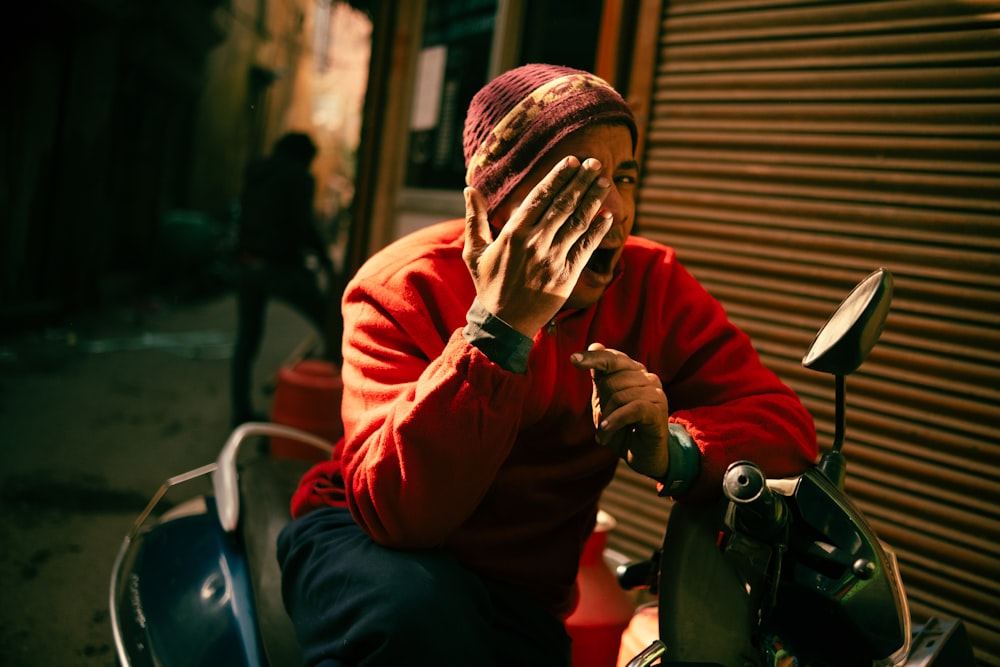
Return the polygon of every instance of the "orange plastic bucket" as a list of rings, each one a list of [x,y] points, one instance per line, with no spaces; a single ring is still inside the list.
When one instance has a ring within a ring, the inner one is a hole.
[[[309,432],[335,443],[343,434],[343,425],[340,412],[343,393],[343,383],[338,369],[331,362],[315,359],[305,359],[291,366],[284,366],[279,371],[272,403],[271,422],[293,427]],[[317,460],[326,459],[327,455],[315,448],[300,442],[278,437],[271,439],[271,454],[278,457]]]
[[[635,609],[632,599],[618,584],[616,576],[604,559],[604,555],[609,533],[616,523],[613,517],[602,510],[599,514],[597,524],[585,545],[577,578],[579,601],[576,608],[566,621],[567,631],[572,640],[572,667],[614,667],[617,661],[623,632],[629,624]]]

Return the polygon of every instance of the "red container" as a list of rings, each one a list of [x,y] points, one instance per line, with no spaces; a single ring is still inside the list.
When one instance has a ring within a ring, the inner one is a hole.
[[[566,621],[567,630],[572,640],[572,667],[616,667],[623,632],[629,624],[635,610],[635,606],[630,596],[619,585],[616,576],[604,559],[604,551],[607,545],[608,533],[615,527],[615,520],[604,511],[600,511],[595,529],[585,545],[577,578],[580,597],[576,608]]]
[[[331,362],[315,359],[305,359],[292,366],[285,366],[280,369],[272,402],[271,422],[293,427],[309,432],[335,443],[343,434],[344,430],[340,412],[343,393],[343,383],[338,369]],[[271,438],[271,452],[273,456],[311,460],[325,459],[328,455],[306,444],[283,438]]]

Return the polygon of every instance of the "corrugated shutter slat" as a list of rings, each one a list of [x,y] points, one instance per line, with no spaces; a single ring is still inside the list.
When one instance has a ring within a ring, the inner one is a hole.
[[[675,247],[681,260],[726,307],[732,319],[750,334],[764,361],[795,389],[816,418],[822,448],[832,439],[832,379],[800,368],[800,359],[817,328],[856,281],[880,265],[895,275],[895,300],[879,347],[857,374],[848,379],[848,491],[899,557],[916,622],[932,615],[963,618],[981,663],[1000,667],[1000,140],[1000,8],[996,0],[891,0],[863,2],[822,2],[770,0],[665,0],[643,147],[637,232]],[[603,503],[619,522],[609,544],[633,558],[646,558],[659,544],[671,503],[653,496],[650,482],[623,465]]]

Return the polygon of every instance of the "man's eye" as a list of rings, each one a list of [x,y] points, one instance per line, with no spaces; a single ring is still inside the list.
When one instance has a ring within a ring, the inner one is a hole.
[[[634,175],[628,174],[616,176],[614,180],[618,184],[626,185],[635,184],[638,178]]]

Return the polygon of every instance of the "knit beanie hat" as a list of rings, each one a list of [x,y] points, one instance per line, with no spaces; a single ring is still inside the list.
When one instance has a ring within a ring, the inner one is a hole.
[[[637,133],[634,115],[622,97],[604,80],[588,72],[561,66],[542,64],[528,64],[506,72],[483,87],[472,99],[465,122],[463,144],[466,167],[466,184],[475,187],[484,196],[491,214],[531,171],[539,160],[567,135],[586,126],[601,123],[619,123],[629,128],[635,148]]]

